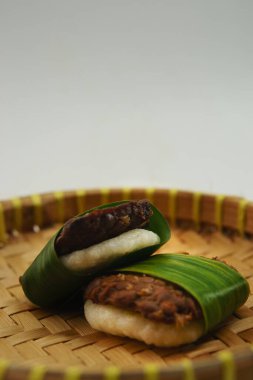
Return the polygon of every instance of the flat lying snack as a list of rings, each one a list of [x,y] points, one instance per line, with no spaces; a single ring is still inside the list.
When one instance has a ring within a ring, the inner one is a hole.
[[[138,274],[138,275],[121,273],[116,275],[106,276],[95,279],[87,288],[85,296],[88,300],[85,305],[85,314],[86,318],[95,329],[100,330],[116,335],[126,336],[140,340],[148,344],[152,344],[160,346],[174,346],[184,344],[197,339],[203,334],[203,318],[201,309],[198,303],[189,294],[179,287],[171,283],[149,276]]]
[[[86,318],[93,328],[116,335],[125,336],[143,341],[148,344],[171,347],[193,342],[205,333],[212,329],[245,302],[249,293],[249,287],[247,282],[236,270],[217,260],[213,260],[200,257],[193,257],[183,254],[159,254],[125,268],[121,268],[120,273],[100,277],[93,280],[88,286],[85,292],[86,302],[84,308]]]
[[[64,225],[49,241],[31,265],[20,279],[21,284],[26,295],[33,303],[43,307],[54,307],[59,306],[73,296],[80,290],[91,277],[108,269],[132,263],[150,255],[169,239],[170,233],[167,221],[153,205],[144,199],[139,201],[125,201],[99,206],[69,220]]]

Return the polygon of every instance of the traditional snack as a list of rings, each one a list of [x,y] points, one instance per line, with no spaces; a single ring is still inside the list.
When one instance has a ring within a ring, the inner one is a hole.
[[[110,268],[128,264],[140,260],[154,252],[170,238],[170,231],[167,221],[153,205],[145,199],[138,201],[124,201],[100,206],[75,217],[66,222],[62,228],[53,236],[21,278],[20,282],[27,297],[34,303],[40,306],[47,307],[57,306],[67,300],[80,290],[91,277]]]
[[[148,224],[149,220],[153,213],[151,208],[151,204],[146,200],[141,200],[139,201],[131,201],[117,205],[117,206],[93,210],[93,211],[77,217],[75,217],[66,222],[56,239],[55,244],[58,255],[66,255],[72,252],[86,248],[119,235],[129,230],[137,228],[141,228]]]
[[[195,341],[206,332],[212,329],[245,302],[249,293],[249,287],[247,282],[237,271],[220,261],[181,254],[159,254],[125,268],[121,268],[119,273],[115,273],[95,279],[90,283],[85,292],[86,302],[84,308],[86,318],[93,328],[116,335],[131,337],[157,346],[176,346]]]
[[[56,239],[55,244],[56,251],[61,258],[64,265],[71,270],[78,270],[91,271],[107,264],[120,257],[137,250],[156,245],[160,243],[160,237],[152,231],[144,229],[153,213],[149,202],[144,199],[139,201],[133,201],[109,208],[95,210],[78,218],[74,218],[68,221],[60,232]]]

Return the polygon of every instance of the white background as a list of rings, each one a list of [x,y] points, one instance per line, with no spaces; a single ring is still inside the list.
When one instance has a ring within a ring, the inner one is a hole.
[[[0,198],[54,190],[66,190],[76,188],[139,186],[166,187],[238,195],[253,199],[253,1],[199,0],[33,0],[0,0]]]

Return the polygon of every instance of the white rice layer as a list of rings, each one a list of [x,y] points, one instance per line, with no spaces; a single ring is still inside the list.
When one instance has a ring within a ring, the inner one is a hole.
[[[61,257],[63,264],[68,268],[72,270],[90,270],[94,268],[98,268],[103,266],[103,264],[107,264],[114,261],[114,260],[134,251],[160,243],[160,239],[158,235],[151,231],[143,229],[133,229],[113,238],[106,240],[102,242],[81,250],[75,251],[67,255]]]
[[[183,326],[179,326],[174,323],[168,324],[147,319],[140,314],[136,312],[125,310],[109,305],[94,304],[91,300],[87,300],[84,306],[84,313],[88,322],[94,329],[115,335],[124,336],[142,341],[143,341],[147,344],[151,344],[160,347],[171,347],[193,342],[199,338],[204,333],[204,327],[203,320],[190,321]]]

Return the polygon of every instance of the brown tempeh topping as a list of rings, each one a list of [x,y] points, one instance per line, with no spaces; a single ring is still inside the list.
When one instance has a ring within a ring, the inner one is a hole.
[[[85,292],[85,298],[89,299],[95,303],[110,305],[140,313],[146,318],[160,322],[171,323],[175,323],[179,325],[183,325],[189,321],[202,318],[202,312],[200,307],[196,300],[187,292],[175,284],[146,275],[136,274],[128,274],[120,273],[101,277],[94,279],[88,286]]]
[[[140,200],[138,201],[131,201],[117,206],[104,209],[95,210],[83,216],[73,218],[66,222],[61,232],[57,238],[55,244],[55,248],[58,255],[65,255],[74,251],[86,248],[88,247],[119,235],[122,233],[132,229],[144,227],[149,221],[149,219],[152,215],[152,211],[150,203],[146,200]]]

